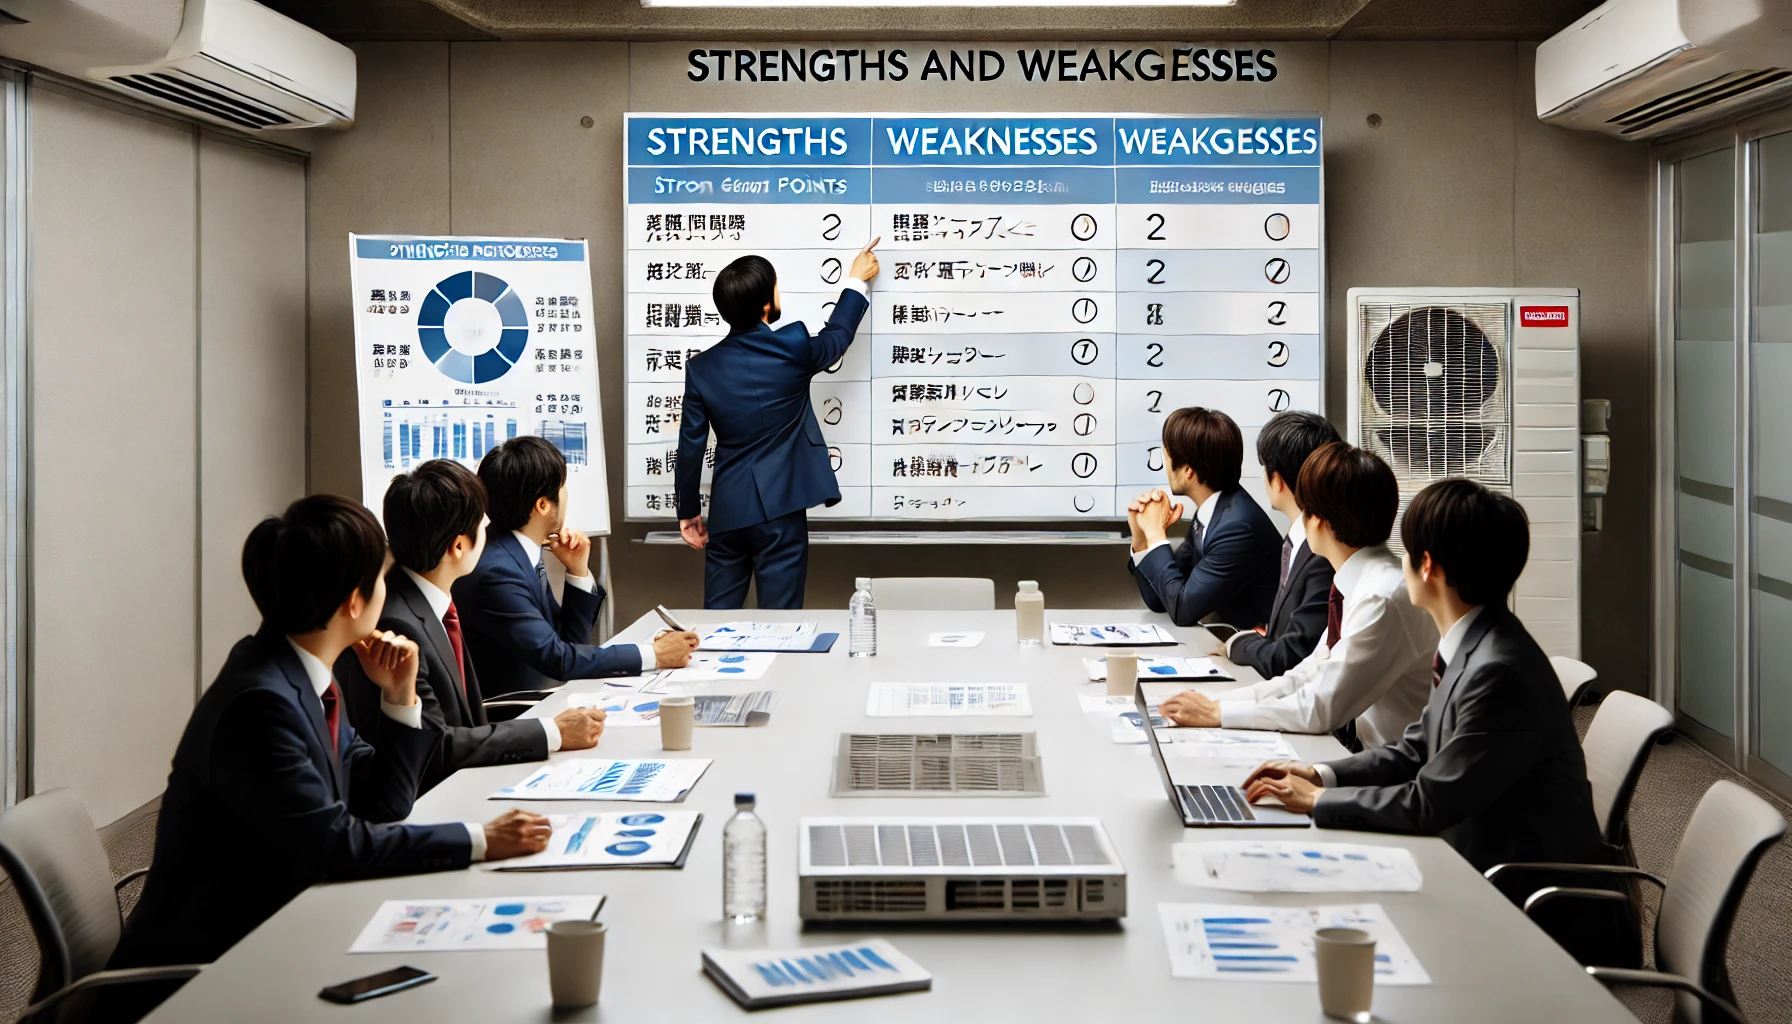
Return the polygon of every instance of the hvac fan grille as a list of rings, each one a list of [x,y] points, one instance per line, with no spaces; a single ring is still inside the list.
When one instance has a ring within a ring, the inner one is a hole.
[[[226,122],[250,129],[259,129],[294,124],[294,120],[284,113],[223,86],[181,73],[158,73],[116,76],[109,80],[113,83],[177,106],[201,112]]]
[[[1739,70],[1715,77],[1688,88],[1655,98],[1610,118],[1607,123],[1620,126],[1624,135],[1639,133],[1676,118],[1740,99],[1746,102],[1764,101],[1768,94],[1779,92],[1792,85],[1792,71],[1777,68],[1765,70]]]
[[[1107,866],[1112,864],[1092,826],[1005,821],[961,824],[833,824],[809,826],[810,860],[814,867],[902,866],[927,867],[1037,866]]]
[[[838,772],[841,793],[898,792],[1037,792],[1039,776],[1031,733],[923,734],[851,734],[846,737],[843,771]]]
[[[1403,493],[1413,493],[1435,479],[1464,475],[1495,487],[1510,488],[1511,405],[1508,372],[1510,345],[1508,326],[1509,306],[1503,303],[1412,304],[1366,302],[1359,307],[1361,338],[1369,339],[1362,357],[1361,420],[1363,445],[1389,461],[1401,481]]]

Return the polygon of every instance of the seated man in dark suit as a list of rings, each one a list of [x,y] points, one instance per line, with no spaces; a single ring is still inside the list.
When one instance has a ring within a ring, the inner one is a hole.
[[[444,737],[423,771],[420,792],[428,790],[459,768],[544,760],[552,751],[592,748],[603,731],[605,713],[598,709],[568,708],[555,717],[488,723],[479,678],[466,654],[459,614],[450,594],[453,582],[474,570],[485,545],[485,487],[471,471],[448,459],[429,461],[391,480],[383,501],[383,519],[396,565],[386,574],[388,598],[378,628],[405,637],[419,647],[420,659],[416,685],[424,720]],[[335,665],[351,722],[365,733],[378,724],[380,689],[361,669],[358,657],[345,653]]]
[[[582,533],[567,527],[567,470],[564,456],[549,442],[537,436],[517,436],[486,453],[477,472],[485,487],[490,524],[486,545],[473,572],[455,582],[452,591],[471,661],[488,697],[557,687],[568,680],[633,674],[687,665],[699,639],[690,632],[664,632],[651,643],[598,647],[589,643],[598,610],[606,595],[589,572],[590,540]],[[563,602],[554,599],[542,559],[550,551],[566,569]]]
[[[1441,836],[1479,871],[1503,862],[1610,864],[1596,821],[1582,749],[1560,684],[1547,656],[1505,604],[1528,558],[1528,522],[1514,499],[1463,479],[1434,483],[1414,497],[1401,522],[1406,584],[1412,604],[1430,613],[1440,634],[1429,703],[1399,742],[1321,765],[1276,760],[1259,767],[1245,783],[1248,799],[1277,798],[1289,809],[1312,812],[1316,826]],[[1574,921],[1541,922],[1573,951],[1582,953],[1610,942],[1625,930],[1624,917],[1577,908]],[[1527,871],[1507,893],[1516,903],[1552,881]],[[1585,885],[1584,875],[1561,884]]]
[[[387,825],[410,814],[420,772],[440,735],[425,726],[415,690],[417,648],[403,637],[374,631],[385,601],[385,543],[377,521],[359,503],[320,494],[300,500],[252,530],[242,556],[244,578],[263,619],[260,631],[236,644],[216,680],[200,698],[178,745],[158,818],[155,851],[147,882],[109,966],[123,968],[214,960],[312,883],[461,868],[476,860],[513,857],[543,849],[550,830],[546,818],[513,810],[487,824]],[[368,742],[342,716],[330,666],[351,647],[382,702]],[[167,996],[166,989],[140,1004],[111,1006],[109,1015],[133,1019]]]
[[[1163,462],[1171,494],[1158,490],[1141,495],[1128,506],[1128,522],[1132,532],[1132,554],[1127,564],[1149,609],[1168,613],[1175,624],[1191,626],[1210,616],[1245,630],[1268,622],[1277,587],[1280,536],[1258,503],[1239,487],[1243,452],[1242,434],[1234,421],[1223,412],[1197,407],[1177,409],[1166,418],[1162,434]],[[1195,505],[1195,523],[1181,545],[1172,549],[1166,533],[1185,511],[1170,495],[1188,496]]]
[[[1259,629],[1241,629],[1226,641],[1224,655],[1235,663],[1250,666],[1266,679],[1288,672],[1314,650],[1328,623],[1328,599],[1335,571],[1327,559],[1316,554],[1308,543],[1295,488],[1300,470],[1309,455],[1324,444],[1340,440],[1336,431],[1324,417],[1312,412],[1287,411],[1277,414],[1260,430],[1256,446],[1270,506],[1290,519],[1290,529],[1282,545],[1278,587],[1267,625]]]

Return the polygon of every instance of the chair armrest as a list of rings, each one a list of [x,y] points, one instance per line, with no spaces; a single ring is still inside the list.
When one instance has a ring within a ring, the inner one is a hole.
[[[1712,993],[1685,977],[1649,970],[1589,966],[1584,969],[1592,977],[1608,985],[1622,984],[1674,989],[1693,995],[1706,1003],[1719,1009],[1738,1024],[1747,1024],[1740,1009],[1732,1003]]]
[[[481,705],[485,707],[500,706],[511,706],[519,704],[529,706],[557,692],[556,690],[526,690],[507,693],[483,701]]]
[[[186,964],[99,971],[83,977],[23,1010],[18,1020],[20,1024],[25,1024],[36,1016],[54,1008],[76,994],[94,989],[163,981],[184,981],[200,973],[207,965],[203,964]]]
[[[1540,863],[1508,863],[1495,865],[1484,872],[1484,879],[1494,881],[1498,875],[1508,870],[1537,870],[1555,873],[1571,873],[1642,878],[1664,889],[1667,883],[1664,879],[1635,867],[1612,865],[1601,865],[1544,862]]]
[[[125,886],[134,881],[147,875],[150,869],[147,867],[142,867],[128,872],[119,878],[114,883],[115,892],[122,890]]]
[[[1623,892],[1603,889],[1550,886],[1536,891],[1527,898],[1522,909],[1528,915],[1535,908],[1559,898],[1592,900],[1629,903],[1629,896]]]

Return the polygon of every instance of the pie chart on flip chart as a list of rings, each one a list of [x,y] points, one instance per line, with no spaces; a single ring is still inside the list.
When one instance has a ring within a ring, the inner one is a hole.
[[[418,313],[418,332],[423,355],[450,379],[470,384],[486,383],[502,377],[522,358],[527,346],[529,330],[523,303],[507,282],[492,274],[467,270],[443,279],[425,296]]]

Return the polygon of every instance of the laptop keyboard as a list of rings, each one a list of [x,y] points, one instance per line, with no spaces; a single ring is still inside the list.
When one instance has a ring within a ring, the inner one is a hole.
[[[1213,822],[1235,822],[1256,820],[1240,789],[1232,786],[1214,785],[1178,785],[1178,790],[1183,794],[1185,806],[1191,818],[1198,821]]]

